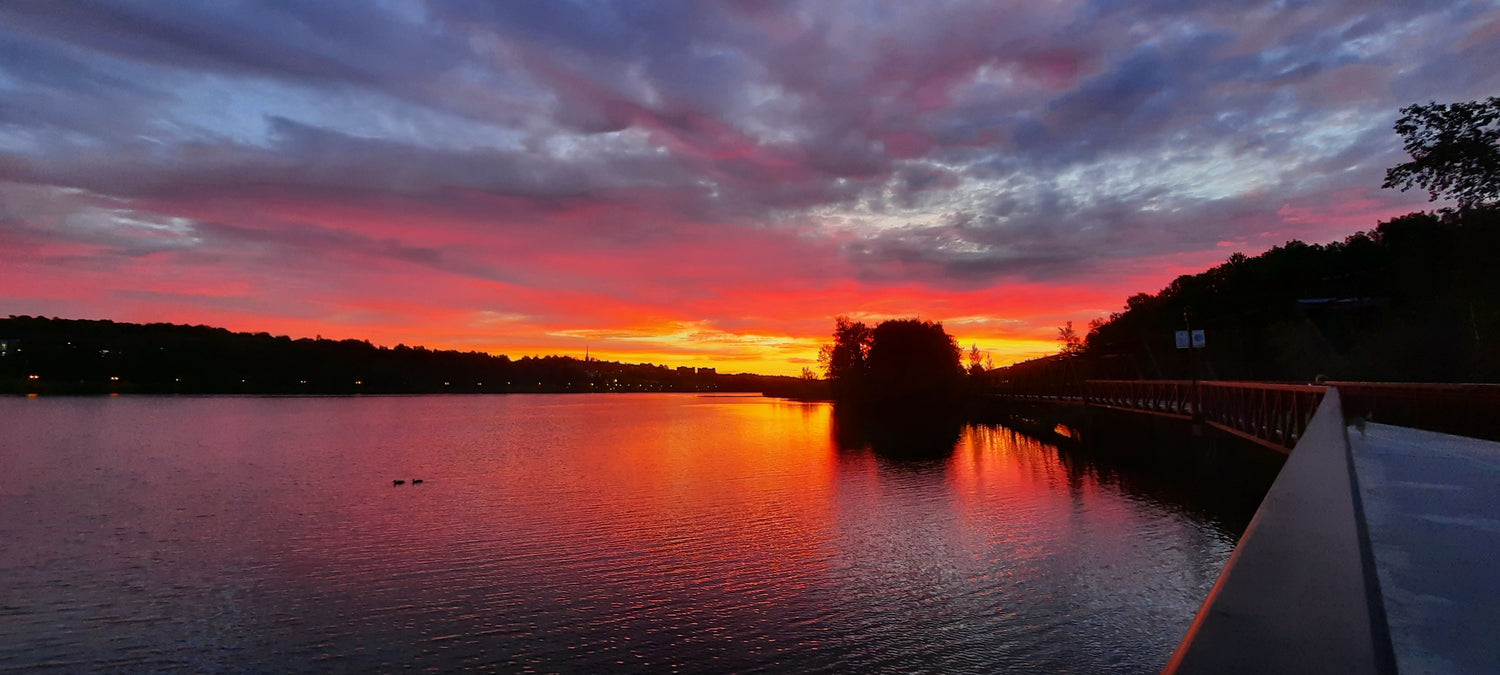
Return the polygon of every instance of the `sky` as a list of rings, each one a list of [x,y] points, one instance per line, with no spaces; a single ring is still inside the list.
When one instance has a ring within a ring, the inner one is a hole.
[[[1402,212],[1434,208],[1424,194],[1380,189],[1385,170],[1407,159],[1392,128],[1402,106],[1500,95],[1500,2],[1125,2],[1120,0],[992,2],[462,2],[66,2],[11,0],[0,4],[0,314],[217,325],[233,330],[529,355],[561,354],[785,375],[811,367],[838,314],[871,322],[908,315],[943,322],[965,347],[977,345],[999,365],[1056,351],[1057,326],[1119,312],[1126,299],[1244,252],[1253,255],[1290,240],[1332,242]]]

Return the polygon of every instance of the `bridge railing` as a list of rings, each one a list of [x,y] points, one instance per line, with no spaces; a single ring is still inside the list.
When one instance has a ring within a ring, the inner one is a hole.
[[[1192,417],[1193,407],[1192,382],[1188,380],[1089,380],[1084,383],[1085,402],[1090,405],[1148,412],[1186,418]]]
[[[1491,440],[1500,440],[1500,384],[1375,383],[1370,382],[1326,382],[1338,388],[1346,415],[1381,423]]]
[[[1075,385],[1059,384],[1040,385],[1028,384],[1018,385],[1007,383],[991,388],[990,393],[1014,399],[1048,401],[1078,401],[1082,399],[1079,388]]]
[[[1083,401],[1087,405],[1146,413],[1182,419],[1199,419],[1211,426],[1262,445],[1285,452],[1290,450],[1304,433],[1326,390],[1323,386],[1230,381],[1199,381],[1196,392],[1190,380],[1087,380],[1083,388]],[[1046,398],[1052,394],[1039,392],[1027,394],[1012,393],[1004,394],[1017,398]]]
[[[1199,381],[1196,393],[1190,380],[1088,380],[1083,383],[1081,398],[1072,387],[1038,387],[1032,384],[1010,385],[993,393],[998,396],[1028,400],[1064,402],[1154,414],[1181,419],[1197,419],[1219,429],[1280,451],[1289,451],[1304,434],[1329,385],[1338,388],[1345,412],[1356,418],[1471,437],[1500,440],[1500,384],[1461,384],[1326,382],[1326,386],[1235,381]]]
[[[1219,429],[1263,445],[1289,452],[1304,434],[1326,391],[1325,386],[1223,381],[1200,382],[1200,392],[1203,421]]]

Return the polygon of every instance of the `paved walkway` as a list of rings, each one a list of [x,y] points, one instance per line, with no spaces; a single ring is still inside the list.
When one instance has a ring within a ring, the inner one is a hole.
[[[1377,424],[1349,427],[1347,432],[1396,665],[1400,673],[1500,673],[1500,504],[1500,443]]]

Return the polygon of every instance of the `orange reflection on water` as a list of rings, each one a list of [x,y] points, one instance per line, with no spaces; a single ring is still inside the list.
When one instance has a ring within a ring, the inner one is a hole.
[[[528,490],[513,494],[500,518],[548,531],[548,537],[587,538],[602,557],[618,558],[618,569],[647,569],[675,580],[678,590],[662,585],[658,590],[674,597],[730,568],[742,579],[779,579],[784,587],[801,587],[825,565],[824,541],[833,522],[828,495],[836,468],[829,454],[830,410],[826,404],[772,403],[760,398],[701,397],[684,406],[682,396],[621,395],[613,399],[603,396],[559,401],[556,408],[532,410],[531,426],[553,429],[544,451],[552,466],[544,475],[532,475]],[[517,466],[497,466],[497,481],[510,481]],[[739,589],[756,598],[755,588]]]
[[[1120,531],[1135,526],[1143,516],[1134,501],[1123,497],[1117,487],[1105,490],[1096,466],[1069,455],[1055,447],[1000,426],[967,426],[948,465],[948,481],[956,503],[961,505],[961,515],[978,536],[1006,547],[1009,564],[1020,565],[1026,560],[1041,560],[1058,551],[1080,549],[1085,541],[1096,550],[1104,546],[1108,552],[1097,561],[1101,566],[1129,555],[1128,545],[1107,546],[1116,538],[1100,536],[1103,531]]]

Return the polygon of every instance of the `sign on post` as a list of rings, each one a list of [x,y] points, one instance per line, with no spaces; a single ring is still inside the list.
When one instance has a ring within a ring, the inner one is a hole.
[[[1185,330],[1180,330],[1175,332],[1176,349],[1188,349],[1190,344],[1189,339],[1189,332]]]
[[[1206,345],[1206,338],[1204,330],[1193,330],[1190,332],[1186,330],[1179,330],[1175,332],[1175,341],[1177,349],[1203,349]]]
[[[1192,348],[1197,349],[1203,349],[1206,345],[1205,330],[1193,330],[1191,337]]]

